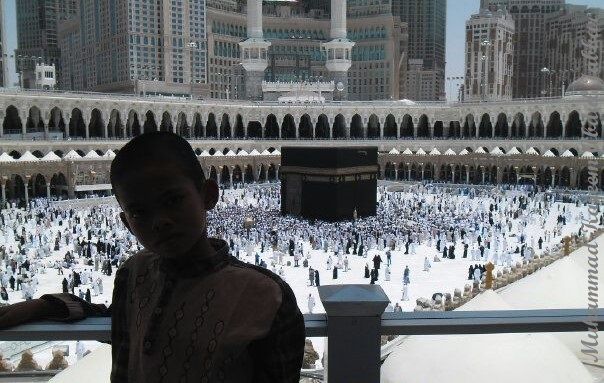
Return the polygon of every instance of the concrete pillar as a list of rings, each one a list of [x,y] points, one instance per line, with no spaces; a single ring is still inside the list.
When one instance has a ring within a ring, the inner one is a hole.
[[[321,301],[327,314],[328,326],[328,339],[327,344],[328,354],[327,381],[332,383],[343,382],[359,382],[376,383],[380,381],[380,353],[381,317],[389,301],[382,288],[378,285],[326,285],[318,288]],[[361,305],[359,300],[364,301]]]
[[[543,137],[546,138],[547,136],[547,128],[549,121],[549,119],[547,118],[542,118],[543,124]]]
[[[2,182],[0,185],[1,189],[1,201],[0,207],[3,207],[6,201],[6,181],[3,177]]]
[[[470,172],[469,167],[466,167],[466,184],[469,184],[469,178]]]
[[[486,175],[484,167],[481,167],[482,177],[482,184],[485,184],[485,177]]]
[[[418,127],[419,119],[413,118],[413,137],[416,138],[417,138],[418,134]]]
[[[275,168],[275,176],[276,180],[279,180],[279,170],[280,166],[278,165],[276,165]]]
[[[28,210],[29,210],[29,199],[28,190],[29,180],[31,179],[31,175],[27,175],[23,178],[25,178],[24,182],[25,200],[25,209]]]
[[[88,139],[89,139],[89,121],[87,121],[87,119],[82,116],[85,128],[85,138]]]
[[[424,174],[425,170],[423,166],[421,168],[421,179],[423,182],[424,178]]]
[[[395,173],[395,180],[398,180],[398,166],[395,165],[395,169],[394,167]]]
[[[495,130],[497,122],[497,117],[491,117],[490,115],[491,129],[491,136],[492,138],[495,137]]]
[[[551,187],[554,188],[555,184],[555,169],[557,168],[553,167],[550,167],[551,175],[552,173],[551,182]]]
[[[455,183],[455,169],[454,165],[451,165],[452,179],[452,183]]]
[[[410,181],[411,181],[411,169],[408,163],[407,165],[408,169],[407,170],[407,180]]]
[[[233,187],[233,168],[231,168],[231,170],[229,174],[230,182],[230,187]]]
[[[48,181],[46,184],[46,193],[47,199],[50,199],[50,184]]]

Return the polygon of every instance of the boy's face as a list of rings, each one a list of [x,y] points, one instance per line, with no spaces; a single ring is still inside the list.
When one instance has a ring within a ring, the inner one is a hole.
[[[124,224],[146,249],[162,256],[176,257],[184,255],[206,236],[206,212],[214,207],[218,198],[218,185],[212,180],[206,180],[203,189],[199,191],[191,178],[184,174],[177,164],[167,162],[159,164],[155,162],[130,173],[123,175],[116,186],[116,193],[119,197],[119,202],[123,211],[120,216]]]

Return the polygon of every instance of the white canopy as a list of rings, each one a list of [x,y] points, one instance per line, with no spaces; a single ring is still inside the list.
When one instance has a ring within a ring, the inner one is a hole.
[[[502,155],[504,154],[502,150],[498,147],[496,147],[489,153],[492,155],[497,155],[495,156]]]
[[[415,154],[418,155],[426,155],[426,152],[421,148],[418,150],[417,150]]]
[[[555,155],[551,150],[547,150],[543,155],[545,157],[555,157]]]
[[[94,150],[90,150],[84,157],[84,158],[89,159],[96,159],[100,157]]]
[[[439,151],[435,148],[434,148],[430,151],[429,155],[439,155],[441,154],[440,151]]]
[[[278,156],[282,154],[281,153],[278,149],[275,149],[272,153],[272,155]]]
[[[402,154],[407,155],[411,155],[413,154],[411,150],[408,148],[406,148],[402,153]]]
[[[480,147],[476,149],[475,152],[475,153],[480,154],[485,154],[486,152],[483,147]]]
[[[224,154],[220,151],[219,150],[215,152],[213,156],[224,156]]]
[[[4,152],[5,153],[0,154],[0,162],[13,162],[16,160],[13,157],[8,154]]]
[[[71,160],[80,159],[81,157],[75,150],[71,150],[62,158],[65,160]]]
[[[446,151],[445,151],[444,155],[456,155],[456,153],[450,148]]]
[[[241,150],[236,154],[239,156],[246,156],[249,154],[244,150],[243,149]]]
[[[562,153],[561,157],[573,157],[575,156],[568,148],[566,151]]]
[[[265,149],[261,154],[262,155],[268,155],[272,154],[267,150],[269,149]]]
[[[23,162],[36,162],[40,160],[29,151],[27,151],[16,161]]]
[[[462,151],[460,151],[459,155],[465,155],[469,154],[469,151],[468,150],[464,148]]]
[[[526,151],[526,154],[533,155],[539,155],[539,154],[535,148],[531,147]]]
[[[248,154],[253,155],[260,155],[260,153],[255,149],[254,149]]]
[[[108,149],[103,156],[104,157],[109,158],[113,158],[117,155],[115,153],[112,149]]]
[[[399,99],[401,100],[396,100],[396,102],[406,105],[413,106],[411,105],[416,105],[416,102],[413,101],[408,99]]]
[[[390,150],[389,153],[390,154],[396,155],[401,153],[395,148],[394,148]]]
[[[202,157],[210,156],[209,152],[207,150],[203,150],[200,154],[199,156],[204,156]]]
[[[507,154],[510,155],[514,155],[521,154],[521,153],[518,149],[517,147],[514,147],[508,151]]]
[[[594,154],[588,151],[584,152],[581,156],[581,158],[593,158],[595,157]]]
[[[234,152],[235,151],[229,150],[226,155],[227,156],[236,156],[236,153]]]
[[[41,158],[41,161],[61,161],[61,158],[53,152],[51,151]]]

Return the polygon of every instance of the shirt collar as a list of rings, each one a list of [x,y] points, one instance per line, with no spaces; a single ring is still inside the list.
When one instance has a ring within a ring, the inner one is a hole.
[[[182,259],[178,259],[167,257],[160,257],[160,270],[168,274],[172,274],[177,277],[195,277],[215,270],[225,265],[229,257],[229,249],[228,244],[224,240],[213,238],[209,238],[210,245],[214,248],[215,252],[212,256],[204,256]]]

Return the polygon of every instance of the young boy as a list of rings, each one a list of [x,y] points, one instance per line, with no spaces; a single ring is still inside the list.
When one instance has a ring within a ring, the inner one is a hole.
[[[0,329],[33,320],[50,319],[71,321],[91,316],[112,316],[112,382],[298,382],[303,357],[305,338],[304,322],[292,290],[282,279],[265,269],[244,263],[229,255],[227,242],[207,237],[206,214],[218,201],[218,185],[212,180],[204,180],[202,169],[189,143],[178,135],[166,132],[153,132],[136,137],[121,149],[111,164],[111,181],[115,195],[123,211],[120,215],[123,223],[138,239],[145,249],[130,258],[117,270],[111,306],[91,304],[70,294],[53,294],[0,309]]]

